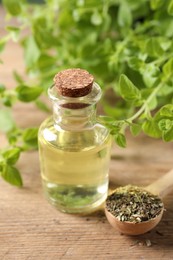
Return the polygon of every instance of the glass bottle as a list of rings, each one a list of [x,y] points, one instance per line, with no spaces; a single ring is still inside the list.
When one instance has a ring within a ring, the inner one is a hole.
[[[94,82],[90,93],[81,97],[69,97],[61,95],[57,90],[55,85],[51,86],[48,91],[49,96],[53,104],[53,116],[45,120],[40,127],[38,136],[42,183],[44,192],[49,202],[60,210],[69,213],[90,213],[102,204],[105,200],[107,196],[108,186],[108,177],[111,143],[111,138],[108,129],[104,126],[98,123],[96,119],[96,104],[99,100],[101,96],[101,90],[98,84]]]

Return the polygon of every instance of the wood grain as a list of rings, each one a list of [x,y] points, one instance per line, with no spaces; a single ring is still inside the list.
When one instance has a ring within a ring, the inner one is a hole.
[[[161,222],[155,229],[145,235],[134,237],[130,237],[120,234],[109,225],[102,210],[91,215],[81,217],[74,215],[70,215],[61,213],[48,204],[42,194],[38,155],[37,151],[23,154],[18,163],[18,167],[22,174],[24,182],[24,188],[20,189],[11,186],[0,179],[0,259],[7,260],[49,260],[70,259],[105,260],[110,259],[114,260],[125,259],[152,259],[169,260],[173,259],[173,192],[164,199],[166,209],[167,209]],[[146,137],[133,138],[128,136],[128,149],[112,148],[112,158],[110,166],[110,183],[111,187],[128,184],[147,185],[161,176],[173,167],[173,144],[151,139]],[[5,62],[0,69],[0,79],[10,87],[15,87],[15,83],[12,77],[12,70],[17,67],[20,72],[24,73],[24,67],[22,57],[22,52],[17,44],[10,43],[2,56]],[[19,102],[14,108],[13,114],[19,125],[23,127],[35,125],[39,125],[46,115],[40,112],[32,105],[26,105]],[[2,147],[6,144],[5,137],[1,134],[0,139],[0,143]],[[0,8],[1,31],[2,32],[3,12]],[[151,240],[151,246],[146,246],[150,244]]]

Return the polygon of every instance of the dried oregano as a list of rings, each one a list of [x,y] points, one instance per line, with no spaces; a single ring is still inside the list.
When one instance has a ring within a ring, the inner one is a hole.
[[[127,221],[135,223],[138,223],[150,220],[156,217],[160,213],[163,208],[163,203],[159,197],[141,188],[134,186],[129,185],[127,186],[118,188],[110,195],[108,197],[106,201],[106,206],[107,210],[115,216],[118,220],[123,221]]]

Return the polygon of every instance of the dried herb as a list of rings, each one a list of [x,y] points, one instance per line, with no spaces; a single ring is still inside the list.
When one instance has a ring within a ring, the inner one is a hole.
[[[141,188],[134,186],[128,185],[128,186],[117,188],[116,191],[109,195],[106,201],[106,209],[121,221],[127,221],[135,223],[138,223],[150,220],[154,218],[158,215],[159,215],[161,211],[163,208],[163,203],[159,197]]]
[[[150,247],[152,244],[150,240],[148,239],[147,238],[145,242],[147,247]]]
[[[136,246],[144,246],[151,247],[152,245],[151,241],[148,239],[147,239],[143,241],[142,240],[138,240],[134,241],[135,242],[131,244],[130,247],[132,247],[132,248]]]

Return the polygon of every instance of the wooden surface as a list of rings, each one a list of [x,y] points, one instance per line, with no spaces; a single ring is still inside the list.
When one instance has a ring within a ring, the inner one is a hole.
[[[24,182],[24,187],[20,189],[11,186],[0,179],[0,260],[48,260],[71,259],[77,260],[84,259],[90,260],[141,259],[164,259],[169,260],[173,259],[173,192],[164,199],[166,209],[167,209],[161,222],[156,228],[147,234],[135,237],[129,237],[121,234],[110,226],[102,212],[97,212],[89,216],[80,217],[61,213],[48,204],[42,194],[38,155],[37,151],[23,154],[17,165],[22,174]],[[159,141],[144,137],[134,138],[128,137],[128,149],[113,148],[112,152],[114,159],[112,159],[110,166],[110,181],[113,186],[125,185],[130,183],[145,186],[163,175],[173,166],[173,143],[167,144]],[[10,43],[1,57],[4,61],[4,65],[0,65],[0,81],[6,83],[11,89],[16,85],[12,77],[12,70],[16,69],[22,73],[24,72],[22,56],[22,52],[17,44]],[[39,125],[46,115],[38,111],[33,105],[29,105],[18,103],[14,108],[13,116],[21,127]],[[3,12],[0,8],[0,31],[1,35],[4,33],[2,19],[3,21]],[[6,143],[4,135],[0,134],[0,144],[2,148]]]

